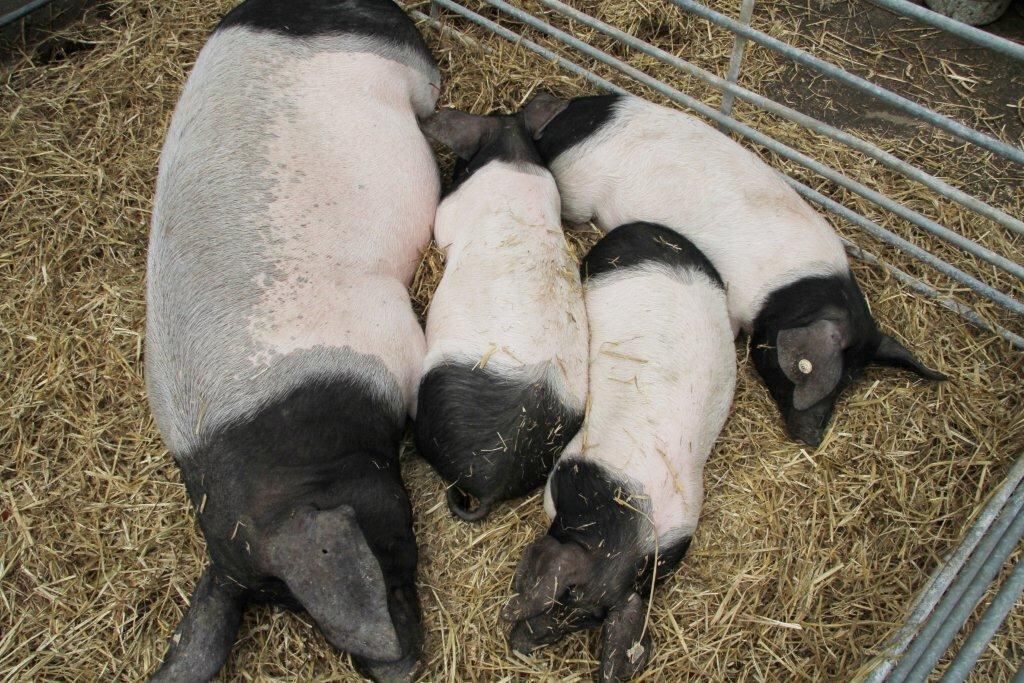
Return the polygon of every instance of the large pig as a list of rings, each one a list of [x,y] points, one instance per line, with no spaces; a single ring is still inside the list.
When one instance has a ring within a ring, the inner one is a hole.
[[[820,444],[840,392],[871,362],[906,368],[935,381],[946,377],[926,367],[894,338],[880,332],[849,268],[843,245],[829,224],[803,201],[780,175],[747,150],[698,119],[632,96],[596,96],[564,101],[543,93],[526,105],[539,151],[559,183],[564,217],[572,221],[594,220],[604,231],[632,221],[653,221],[680,232],[706,254],[725,280],[733,330],[749,333],[752,359],[779,407],[791,435],[812,445]]]
[[[723,283],[713,266],[694,245],[671,229],[643,222],[617,227],[594,246],[584,262],[586,308],[590,327],[590,390],[585,425],[555,466],[546,489],[545,507],[552,521],[547,535],[527,550],[516,571],[514,596],[504,614],[513,624],[510,640],[515,649],[526,652],[571,632],[602,624],[600,681],[625,681],[644,667],[651,648],[646,632],[646,602],[652,582],[672,573],[685,554],[697,524],[703,496],[703,466],[729,412],[735,385],[735,357]]]
[[[212,557],[155,680],[207,680],[222,666],[234,641],[243,611],[249,602],[272,602],[307,611],[332,646],[352,654],[359,668],[378,680],[406,680],[417,669],[422,638],[415,582],[417,555],[409,501],[399,473],[398,453],[426,348],[406,290],[428,241],[439,192],[437,165],[417,121],[433,111],[440,81],[435,63],[411,21],[389,0],[248,0],[227,15],[203,47],[173,116],[160,162],[148,262],[146,374],[151,407],[166,444],[178,464]]]
[[[537,155],[525,124],[519,116],[475,116],[455,110],[443,110],[424,124],[426,133],[452,148],[459,157],[453,188],[439,206],[434,227],[435,240],[446,252],[445,272],[428,309],[426,336],[428,346],[419,393],[415,432],[417,448],[449,484],[448,501],[452,512],[466,520],[482,519],[497,502],[527,493],[543,483],[559,453],[578,430],[582,418],[586,389],[587,330],[580,279],[561,228],[559,196],[554,180]]]

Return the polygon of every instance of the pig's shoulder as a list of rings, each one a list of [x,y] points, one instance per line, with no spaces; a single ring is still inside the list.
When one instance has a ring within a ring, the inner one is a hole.
[[[322,471],[329,466],[343,466],[344,454],[378,456],[386,460],[396,452],[404,427],[405,417],[402,402],[395,399],[393,388],[380,386],[356,367],[349,371],[308,378],[264,402],[253,412],[240,415],[213,428],[190,448],[188,457],[177,459],[185,464],[200,463],[215,467],[217,463],[232,468],[245,469],[236,476],[260,475],[287,466]]]
[[[624,472],[617,472],[601,464],[582,458],[564,457],[556,464],[549,481],[551,496],[557,511],[549,533],[561,542],[576,542],[588,549],[601,549],[604,555],[602,572],[606,575],[632,575],[635,587],[648,587],[652,578],[663,578],[671,573],[681,561],[692,541],[689,534],[657,538],[653,526],[653,506],[657,501],[651,500],[651,493]]]
[[[622,98],[617,95],[603,95],[576,98],[570,101],[566,108],[545,127],[540,137],[536,142],[537,147],[544,159],[551,161],[567,150],[588,139],[611,122]]]
[[[432,65],[433,59],[412,21],[392,0],[247,0],[225,15],[215,31],[236,27],[260,31],[268,31],[289,37],[304,38],[331,36],[351,36],[379,39],[386,49],[407,48],[427,58]]]
[[[653,223],[639,222],[619,226],[611,231],[591,249],[581,264],[581,275],[586,278],[593,278],[618,271],[624,271],[651,265],[661,266],[676,270],[701,273],[721,288],[723,284],[722,278],[703,252],[687,239],[673,230]]]

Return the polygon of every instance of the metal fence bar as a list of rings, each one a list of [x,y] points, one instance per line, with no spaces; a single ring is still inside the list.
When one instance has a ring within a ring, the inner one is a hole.
[[[1015,42],[976,28],[905,0],[867,0],[870,2],[902,16],[912,18],[929,25],[947,32],[968,41],[1016,59],[1024,61],[1024,45]]]
[[[939,569],[934,573],[917,598],[903,626],[888,640],[884,650],[885,657],[865,679],[865,683],[878,683],[885,679],[898,657],[905,651],[920,627],[932,612],[1000,514],[1006,507],[1011,496],[1024,479],[1024,454],[1017,458],[1003,482],[990,498],[969,528],[958,546]]]
[[[968,586],[961,597],[947,617],[940,622],[937,630],[904,680],[923,683],[935,668],[939,660],[948,649],[956,636],[973,612],[989,587],[993,582],[1009,557],[1024,535],[1024,511],[1019,511],[1013,523],[1000,540],[996,547],[982,565],[980,570]]]
[[[888,273],[898,281],[960,316],[979,328],[997,335],[1007,341],[1017,349],[1024,350],[1024,338],[998,325],[991,324],[985,320],[974,310],[962,303],[942,294],[937,290],[900,269],[883,261],[873,254],[854,244],[845,238],[841,238],[850,257],[860,260],[880,268]]]
[[[886,680],[890,683],[925,680],[942,654],[973,610],[989,585],[1019,541],[1024,531],[1024,487],[1019,484],[1010,501],[979,543],[976,550],[935,608]]]
[[[736,34],[726,78],[729,83],[736,84],[739,76],[746,39],[742,36]],[[755,0],[743,0],[740,11],[740,22],[749,26],[752,16]],[[722,114],[730,117],[735,95],[731,90],[724,90],[720,110]]]
[[[720,77],[712,73],[573,8],[558,0],[539,0],[542,4],[601,32],[626,45],[718,88],[724,92],[723,96],[732,95],[788,120],[846,145],[878,161],[884,165],[924,185],[942,196],[957,202],[964,206],[1020,235],[1024,235],[1024,222],[957,189],[870,143],[791,108]]]
[[[418,10],[406,9],[406,11],[414,20],[422,22],[433,28],[442,34],[451,36],[464,43],[469,44],[489,55],[493,54],[493,50],[488,46],[482,44],[472,37],[456,29],[441,23],[438,18],[424,13]],[[438,14],[438,6],[432,1],[430,7],[432,14]]]
[[[775,140],[722,114],[715,109],[653,78],[641,71],[542,21],[502,0],[483,0],[488,4],[590,56],[660,93],[677,103],[690,108],[718,123],[779,154],[826,176],[832,176],[850,182],[827,167]],[[850,217],[853,222],[878,238],[934,267],[944,274],[1003,307],[1019,315],[1024,315],[1024,304],[994,288],[858,214],[800,184],[797,190],[805,195],[807,190],[822,199],[816,202],[828,206],[845,217]]]
[[[709,21],[790,58],[800,64],[816,70],[859,90],[869,94],[897,109],[914,116],[954,135],[1024,166],[1024,151],[973,129],[846,71],[795,47],[736,21],[692,0],[667,0],[673,4],[704,18]]]
[[[1000,588],[981,618],[941,678],[939,683],[962,683],[973,668],[980,656],[999,628],[1002,625],[1024,590],[1024,561],[1018,561],[1011,574]]]
[[[51,3],[53,0],[34,0],[0,17],[0,28],[4,27]]]
[[[625,90],[590,71],[564,58],[552,51],[450,0],[431,0],[436,4],[442,6],[516,44],[520,44],[529,49],[564,68],[582,77],[601,88],[620,95],[627,94]]]
[[[973,285],[963,281],[963,273],[951,265],[885,229],[872,221],[793,178],[783,175],[783,179],[800,194],[811,201],[844,218],[875,237],[932,266],[944,274],[965,284],[980,294],[981,292]],[[1009,298],[999,293],[1001,298]],[[987,285],[983,286],[997,292]],[[967,275],[968,279],[974,279]]]

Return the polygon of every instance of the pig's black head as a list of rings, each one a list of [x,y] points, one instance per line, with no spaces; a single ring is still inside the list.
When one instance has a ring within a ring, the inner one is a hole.
[[[548,534],[528,548],[517,569],[514,585],[517,594],[506,606],[502,617],[513,624],[508,638],[511,646],[519,652],[528,653],[538,647],[552,643],[573,632],[601,626],[601,639],[599,680],[605,682],[630,680],[645,667],[651,653],[652,643],[646,628],[646,609],[640,591],[648,590],[654,558],[635,551],[618,552],[606,546],[588,548],[568,538],[561,540]],[[677,562],[688,541],[675,549],[667,549],[666,558],[657,560],[660,569]]]
[[[169,651],[153,682],[212,677],[224,662],[235,638],[247,602],[274,602],[307,612],[332,646],[351,654],[356,668],[374,681],[400,682],[413,680],[421,668],[422,631],[414,581],[415,547],[411,549],[412,572],[395,566],[409,563],[409,549],[391,539],[376,537],[371,544],[361,527],[353,508],[345,504],[325,510],[312,505],[301,506],[269,526],[252,522],[239,528],[234,539],[248,557],[247,568],[235,572],[238,562],[218,551],[221,544],[211,544],[212,563],[194,593],[186,618],[178,628]]]
[[[474,173],[492,161],[532,165],[543,167],[543,163],[535,147],[522,115],[500,115],[476,116],[459,110],[446,108],[441,110],[421,123],[421,128],[427,136],[451,149],[458,158],[454,171],[451,192]]]
[[[690,541],[688,537],[653,553],[643,547],[654,535],[648,498],[634,492],[637,486],[594,463],[563,457],[551,476],[551,494],[557,512],[548,534],[529,547],[517,567],[513,586],[516,593],[504,610],[503,618],[512,624],[509,638],[512,648],[524,653],[553,642],[572,632],[601,626],[600,681],[628,680],[644,667],[652,647],[645,628],[646,611],[641,595],[650,590],[650,581],[670,575],[685,553]]]
[[[402,401],[386,401],[358,380],[342,377],[304,383],[250,415],[213,432],[201,447],[178,458],[189,495],[196,506],[212,562],[168,654],[157,680],[179,680],[198,670],[214,674],[231,648],[241,615],[247,602],[270,602],[307,611],[332,646],[351,654],[358,668],[376,681],[405,681],[414,676],[419,667],[422,638],[415,586],[417,555],[411,508],[399,473],[398,452],[405,425]]]
[[[559,541],[553,535],[546,535],[527,549],[517,569],[515,580],[516,595],[506,607],[503,617],[513,624],[509,637],[510,645],[519,652],[528,653],[538,647],[555,642],[572,632],[601,626],[600,681],[628,681],[643,669],[649,657],[652,642],[645,628],[646,611],[643,600],[633,587],[633,562],[619,562],[597,549],[588,550],[572,540]]]
[[[421,667],[420,656],[422,644],[419,609],[412,577],[395,571],[394,560],[383,553],[407,554],[408,550],[392,539],[378,536],[372,546],[357,520],[355,511],[348,504],[327,510],[304,508],[288,517],[268,539],[263,551],[266,570],[281,578],[291,595],[310,615],[333,646],[352,655],[354,664],[365,675],[376,681],[404,681],[413,679]]]
[[[850,273],[842,276],[807,277],[777,290],[770,295],[754,323],[750,349],[753,361],[782,413],[791,436],[813,446],[820,444],[839,395],[871,363],[906,368],[930,380],[945,380],[946,376],[923,365],[912,353],[893,338],[880,332],[870,314],[864,297]]]

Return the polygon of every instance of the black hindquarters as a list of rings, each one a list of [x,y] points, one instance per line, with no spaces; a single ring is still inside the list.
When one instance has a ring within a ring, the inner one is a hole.
[[[544,482],[555,460],[582,424],[582,412],[565,405],[550,381],[545,378],[529,381],[509,377],[484,368],[452,364],[437,366],[429,371],[420,383],[414,441],[419,451],[451,487],[447,496],[452,512],[464,520],[473,521],[484,518],[495,503],[529,493]]]

